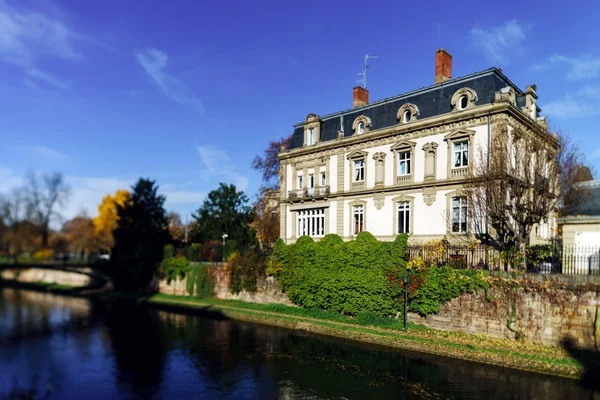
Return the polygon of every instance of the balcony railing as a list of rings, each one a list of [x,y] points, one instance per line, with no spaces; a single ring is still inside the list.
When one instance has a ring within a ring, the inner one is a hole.
[[[327,197],[330,193],[330,185],[324,186],[319,186],[312,188],[300,189],[292,190],[288,191],[288,199],[292,200],[297,199],[318,198]]]
[[[450,171],[450,178],[453,179],[458,178],[467,177],[468,173],[468,168],[466,167],[462,167],[464,168],[451,168]]]
[[[396,183],[399,184],[407,184],[412,182],[412,175],[408,174],[410,175],[400,175],[396,177]]]

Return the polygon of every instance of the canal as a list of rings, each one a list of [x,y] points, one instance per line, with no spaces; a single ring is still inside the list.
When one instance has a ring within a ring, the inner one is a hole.
[[[215,315],[211,318],[133,307],[99,304],[83,299],[0,287],[0,399],[6,399],[15,388],[36,389],[38,399],[47,394],[49,399],[278,399],[563,399],[594,398],[593,394],[579,386],[577,381],[501,368],[424,354],[393,350],[273,327],[232,321]]]

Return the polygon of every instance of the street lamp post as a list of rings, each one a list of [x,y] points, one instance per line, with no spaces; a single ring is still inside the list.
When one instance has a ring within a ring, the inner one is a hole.
[[[224,254],[225,246],[225,241],[229,234],[223,233],[222,238],[223,242],[222,255],[222,261],[225,262],[225,252]]]

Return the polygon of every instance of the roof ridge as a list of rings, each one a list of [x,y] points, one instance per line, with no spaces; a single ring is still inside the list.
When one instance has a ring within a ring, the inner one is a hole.
[[[360,107],[351,108],[342,110],[321,116],[320,115],[321,120],[329,119],[349,112],[373,107],[378,105],[397,100],[403,97],[411,96],[438,87],[446,86],[452,84],[478,76],[486,75],[494,72],[500,75],[501,78],[520,92],[519,94],[522,95],[522,91],[509,79],[503,74],[501,70],[495,67],[493,67],[480,71],[435,84],[427,86],[407,92],[406,92],[379,100]],[[293,125],[295,127],[302,126],[305,122],[301,122]]]

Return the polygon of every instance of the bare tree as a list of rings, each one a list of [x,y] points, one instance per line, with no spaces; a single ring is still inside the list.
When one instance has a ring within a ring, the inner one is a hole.
[[[559,144],[559,151],[557,152],[556,159],[560,170],[558,212],[560,216],[567,215],[579,204],[589,196],[589,189],[583,186],[577,184],[594,178],[591,170],[585,159],[585,155],[580,150],[578,145],[574,143],[564,132],[558,131],[557,136]]]
[[[474,231],[483,241],[491,244],[501,250],[519,248],[522,252],[528,243],[531,231],[534,226],[551,218],[557,210],[559,199],[560,179],[560,169],[557,160],[558,142],[552,135],[514,129],[510,132],[504,123],[496,129],[489,151],[489,158],[486,149],[478,149],[479,153],[475,159],[472,172],[465,186],[469,192],[474,224]]]
[[[30,250],[27,247],[33,243],[33,227],[29,221],[26,193],[21,189],[16,189],[8,196],[4,196],[0,197],[0,219],[5,228],[1,238],[3,243],[16,260],[21,252],[25,249]]]
[[[278,201],[279,195],[277,190],[265,190],[262,195],[254,204],[254,216],[253,220],[250,224],[250,227],[256,231],[256,235],[262,250],[271,250],[275,242],[279,238],[280,216],[278,206]]]
[[[33,222],[38,228],[41,238],[41,244],[43,248],[47,248],[50,231],[50,224],[55,220],[61,220],[62,218],[57,208],[62,208],[68,199],[70,192],[70,188],[64,181],[62,173],[56,172],[48,174],[44,174],[40,181],[33,172],[28,175],[26,190],[27,196],[27,205]]]

